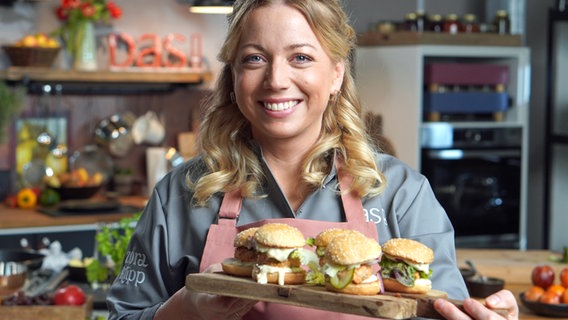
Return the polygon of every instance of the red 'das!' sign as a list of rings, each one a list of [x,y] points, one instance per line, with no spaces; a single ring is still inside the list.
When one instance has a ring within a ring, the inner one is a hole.
[[[142,67],[166,67],[170,68],[191,67],[201,68],[202,54],[202,41],[201,34],[192,34],[190,38],[190,47],[189,58],[177,45],[184,43],[186,39],[183,35],[175,33],[169,34],[162,39],[154,34],[144,34],[139,37],[137,42],[132,36],[125,33],[113,33],[108,36],[109,52],[109,62],[111,67],[129,67],[133,66]],[[125,52],[118,52],[122,44],[126,48]]]

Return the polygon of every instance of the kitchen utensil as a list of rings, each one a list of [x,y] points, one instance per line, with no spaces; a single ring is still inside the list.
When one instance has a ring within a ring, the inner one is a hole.
[[[484,280],[486,278],[482,275],[481,275],[474,265],[470,260],[465,260],[465,262],[471,270],[473,273],[472,279],[476,277],[482,279],[480,280]]]
[[[47,118],[49,115],[49,106],[48,102],[49,96],[51,92],[51,85],[46,84],[42,88],[42,94],[40,97],[39,107],[40,109],[40,115],[44,120],[43,128],[36,138],[37,141],[40,146],[43,146],[50,150],[55,146],[56,140],[52,133],[48,131],[47,124]]]
[[[11,261],[21,263],[26,266],[26,268],[30,271],[36,270],[40,268],[43,262],[44,255],[26,250],[6,249],[0,249],[0,261],[7,262]]]
[[[107,149],[112,156],[121,157],[127,155],[133,145],[133,137],[131,131],[132,125],[134,121],[134,115],[128,112],[124,114],[116,114],[104,119],[100,122],[95,130],[95,135],[97,143]]]
[[[9,295],[20,290],[24,286],[27,275],[27,267],[23,263],[12,261],[0,261],[0,297]]]
[[[136,144],[149,143],[147,144],[156,145],[162,142],[165,136],[165,129],[163,124],[159,119],[157,114],[153,111],[149,111],[142,116],[136,119],[133,125],[132,132],[132,136]]]

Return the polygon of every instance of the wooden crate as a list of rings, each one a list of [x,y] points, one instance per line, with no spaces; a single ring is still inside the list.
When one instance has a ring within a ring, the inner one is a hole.
[[[75,320],[90,319],[93,308],[93,297],[89,295],[86,302],[81,306],[58,306],[54,305],[44,306],[40,306],[36,305],[32,306],[0,306],[0,319],[34,320]]]
[[[491,33],[462,33],[454,34],[431,32],[427,31],[423,32],[400,31],[386,33],[372,32],[365,33],[358,36],[358,46],[377,46],[400,45],[466,45],[489,46],[522,46],[521,35],[502,35]]]

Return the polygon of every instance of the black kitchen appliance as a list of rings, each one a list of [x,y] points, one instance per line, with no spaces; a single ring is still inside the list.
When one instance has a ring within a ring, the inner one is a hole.
[[[456,246],[463,248],[513,248],[517,249],[521,247],[520,226],[521,163],[522,127],[455,127],[449,124],[433,123],[423,127],[422,156],[422,172],[428,178],[439,201],[446,211],[455,229]]]

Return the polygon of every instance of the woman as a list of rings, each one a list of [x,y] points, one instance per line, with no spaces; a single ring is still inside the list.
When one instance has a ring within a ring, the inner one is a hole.
[[[298,227],[307,235],[313,235],[327,227],[354,228],[383,242],[393,237],[413,238],[431,247],[435,251],[433,287],[447,292],[451,298],[466,299],[467,292],[456,265],[452,227],[425,178],[394,158],[374,151],[366,135],[360,115],[361,109],[351,73],[351,54],[355,44],[355,34],[337,0],[237,0],[229,20],[228,35],[218,58],[225,64],[213,94],[206,103],[205,115],[200,134],[201,155],[172,172],[158,183],[132,238],[127,255],[136,259],[127,259],[109,294],[108,300],[112,319],[238,319],[320,318],[353,319],[361,317],[281,305],[216,296],[186,290],[183,286],[186,274],[214,270],[223,259],[232,255],[232,241],[238,230],[268,222],[284,222]],[[464,303],[468,316],[449,303],[441,299],[434,304],[445,317],[459,319],[499,317],[478,302],[467,299]],[[487,299],[488,307],[510,309],[510,319],[517,318],[518,310],[511,292],[503,291]]]

